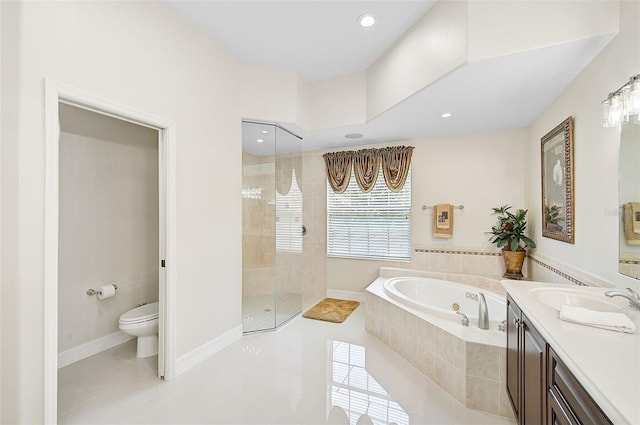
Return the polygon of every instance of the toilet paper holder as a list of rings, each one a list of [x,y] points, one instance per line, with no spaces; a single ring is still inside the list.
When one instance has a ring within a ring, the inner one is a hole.
[[[90,296],[97,295],[102,295],[102,292],[99,288],[98,290],[92,289],[88,289],[86,292],[86,294]],[[113,284],[113,286],[117,292],[118,288],[116,284]]]

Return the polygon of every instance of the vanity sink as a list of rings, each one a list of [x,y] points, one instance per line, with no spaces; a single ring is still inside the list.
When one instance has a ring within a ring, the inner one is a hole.
[[[620,312],[625,303],[620,304],[617,300],[611,299],[605,296],[603,291],[591,291],[588,289],[571,288],[544,287],[529,289],[529,294],[543,304],[554,309],[559,311],[562,305],[566,305],[585,308],[591,310],[605,312]]]

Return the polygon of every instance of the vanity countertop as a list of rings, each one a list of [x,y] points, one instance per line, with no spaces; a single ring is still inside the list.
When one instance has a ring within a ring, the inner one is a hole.
[[[619,297],[612,299],[605,297],[603,293],[612,288],[590,288],[539,282],[502,280],[504,287],[545,340],[549,343],[603,411],[614,424],[640,424],[640,314],[626,307],[627,301]],[[629,334],[566,322],[559,319],[557,310],[539,301],[535,294],[534,288],[554,288],[574,290],[615,303],[633,320],[637,329],[635,334]]]

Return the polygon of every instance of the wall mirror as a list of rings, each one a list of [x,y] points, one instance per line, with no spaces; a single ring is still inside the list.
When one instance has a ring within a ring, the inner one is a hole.
[[[620,137],[619,168],[619,192],[620,210],[619,243],[619,260],[618,269],[620,273],[640,280],[640,165],[640,124],[632,121],[622,123]]]

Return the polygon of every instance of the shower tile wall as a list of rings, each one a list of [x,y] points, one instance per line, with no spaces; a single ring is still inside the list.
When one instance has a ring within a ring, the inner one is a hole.
[[[59,242],[59,352],[65,351],[118,331],[118,317],[138,304],[158,300],[158,132],[153,130],[61,104]],[[119,287],[116,296],[102,301],[86,294],[87,289],[112,283]]]
[[[242,231],[243,267],[243,297],[269,295],[274,295],[275,263],[275,201],[274,174],[275,170],[274,157],[260,157],[243,152],[243,227]]]
[[[275,199],[274,178],[273,173],[277,173],[274,157],[259,157],[243,152],[244,177],[243,175],[243,296],[272,295],[274,290],[275,268],[275,205],[267,201]],[[302,276],[302,308],[307,308],[326,296],[325,276],[326,272],[326,198],[314,196],[324,180],[324,166],[322,162],[318,163],[313,154],[302,154],[302,169],[305,173],[297,177],[303,196],[303,222],[309,231],[303,238],[303,259],[301,264],[299,256],[278,253],[279,268],[290,273],[278,277],[279,290],[296,293],[300,291],[300,284],[297,280]],[[302,265],[302,273],[298,269]]]
[[[308,308],[326,296],[326,183],[324,161],[318,159],[318,152],[306,152],[302,156],[304,175],[301,187],[303,195],[303,221],[307,229],[307,234],[303,239],[303,309]]]

